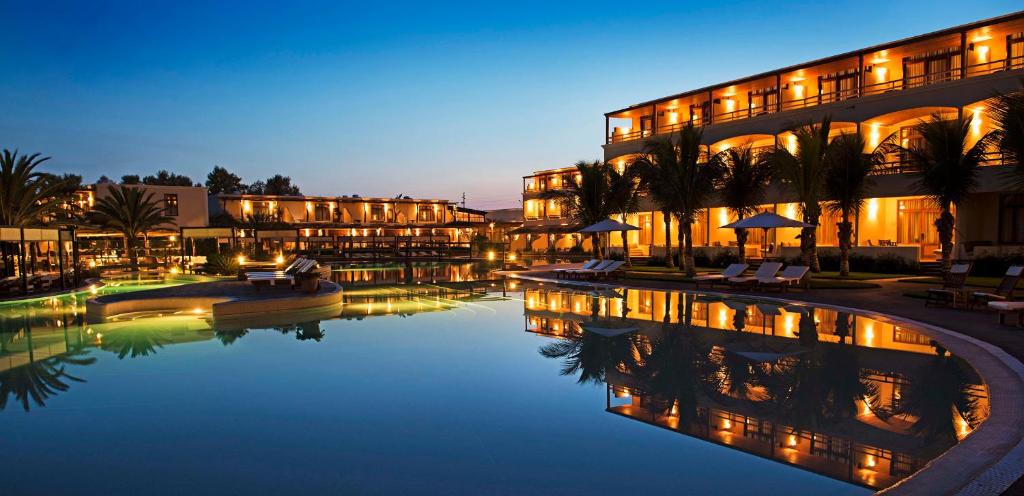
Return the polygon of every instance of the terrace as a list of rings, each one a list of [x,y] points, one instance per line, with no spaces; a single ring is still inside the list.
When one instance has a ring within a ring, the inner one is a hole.
[[[999,74],[1014,72],[1024,76],[1024,14],[1018,13],[840,55],[640,104],[606,114],[606,144],[622,143],[674,132],[688,123],[701,127],[747,120],[774,114],[798,116],[795,111],[814,108],[852,99],[884,99],[895,94],[926,87],[938,88],[964,79],[995,77]]]

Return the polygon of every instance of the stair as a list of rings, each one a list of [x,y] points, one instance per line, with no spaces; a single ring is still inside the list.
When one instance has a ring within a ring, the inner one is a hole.
[[[937,277],[942,275],[942,265],[941,261],[921,261],[920,264],[921,270],[920,275],[925,276],[935,276]]]

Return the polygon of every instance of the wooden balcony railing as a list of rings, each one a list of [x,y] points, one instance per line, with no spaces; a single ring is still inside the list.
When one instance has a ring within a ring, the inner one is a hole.
[[[745,119],[761,115],[783,111],[807,108],[849,99],[887,93],[931,85],[961,79],[961,74],[966,74],[967,78],[983,76],[1005,71],[1024,69],[1024,55],[965,66],[963,71],[958,67],[939,72],[909,77],[904,77],[882,82],[867,84],[860,87],[824,94],[809,96],[803,99],[789,100],[763,107],[745,108],[714,115],[710,122],[703,122],[699,119],[692,121],[695,126],[709,125]],[[642,139],[652,135],[651,129],[620,133],[616,133],[606,137],[606,143],[617,143]],[[668,125],[658,125],[656,134],[666,134],[678,131],[688,123],[684,122]],[[870,78],[870,72],[864,75]]]

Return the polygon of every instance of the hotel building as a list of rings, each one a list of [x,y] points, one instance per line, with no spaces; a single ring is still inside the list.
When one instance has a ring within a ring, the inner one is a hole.
[[[832,117],[831,135],[853,132],[861,134],[871,150],[893,133],[908,147],[919,139],[912,126],[931,115],[974,117],[970,137],[975,141],[993,128],[985,107],[992,95],[1020,89],[1024,71],[1024,11],[838,55],[648,101],[605,113],[604,159],[622,168],[641,152],[648,137],[669,136],[688,123],[702,127],[705,150],[710,155],[732,147],[749,146],[755,153],[779,147],[795,149],[795,137],[786,129]],[[935,260],[939,246],[934,223],[940,211],[923,197],[914,194],[915,172],[900,155],[891,155],[877,173],[871,197],[855,220],[855,253],[866,255],[890,254],[921,261]],[[1024,195],[1015,194],[1002,173],[1009,167],[996,152],[989,154],[978,185],[968,201],[957,207],[956,256],[961,257],[1018,249],[1024,242]],[[569,226],[555,202],[542,200],[542,193],[576,179],[571,167],[536,172],[523,178],[524,227],[520,232],[530,250],[565,249],[588,241],[570,233],[578,226]],[[675,222],[671,233],[666,233],[663,215],[645,198],[639,213],[627,216],[626,221],[641,228],[628,234],[628,248],[636,256],[664,255],[667,234],[675,245]],[[736,241],[733,231],[718,228],[736,218],[718,203],[711,204],[693,227],[694,245],[710,250],[727,248]],[[788,257],[798,253],[798,229],[781,229],[771,233],[750,232],[748,255],[759,256],[759,244],[775,247],[776,255]],[[799,214],[793,193],[775,183],[768,190],[768,202],[760,208],[796,219]],[[822,252],[838,249],[836,217],[827,213],[820,219],[817,239]],[[611,235],[612,247],[621,246],[619,234]]]

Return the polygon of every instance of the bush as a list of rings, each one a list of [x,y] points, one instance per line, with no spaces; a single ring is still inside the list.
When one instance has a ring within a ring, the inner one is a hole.
[[[867,272],[901,274],[917,274],[920,270],[919,262],[907,260],[894,254],[884,254],[873,256],[850,254],[849,259],[851,272]],[[823,271],[838,271],[840,267],[840,257],[837,253],[833,254],[829,253],[825,254],[819,253],[819,263]],[[803,263],[799,256],[785,260],[786,265],[802,265]]]
[[[709,260],[709,267],[724,268],[731,264],[739,262],[739,257],[735,250],[720,250]]]
[[[235,254],[213,254],[207,256],[207,261],[203,268],[203,273],[214,275],[236,275],[240,267]]]
[[[1010,255],[987,255],[974,258],[971,275],[976,276],[998,277],[1004,275],[1008,267],[1012,265],[1024,265],[1024,255],[1020,254],[1014,254]]]

